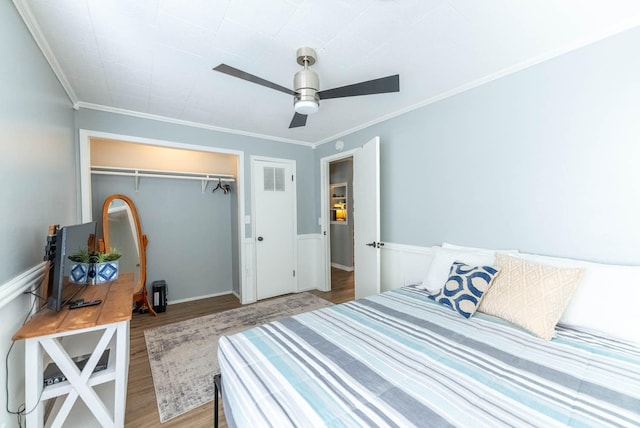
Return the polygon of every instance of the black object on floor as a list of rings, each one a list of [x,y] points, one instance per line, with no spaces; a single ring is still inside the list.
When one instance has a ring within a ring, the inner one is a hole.
[[[153,309],[157,312],[165,312],[167,304],[167,296],[168,292],[166,283],[163,279],[158,281],[153,281],[152,286],[152,295]]]

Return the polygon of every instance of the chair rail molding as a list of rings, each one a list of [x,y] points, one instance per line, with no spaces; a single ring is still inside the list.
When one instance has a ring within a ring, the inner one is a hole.
[[[11,302],[26,291],[34,289],[44,277],[45,274],[46,262],[41,262],[41,263],[22,273],[1,286],[0,287],[0,309]]]

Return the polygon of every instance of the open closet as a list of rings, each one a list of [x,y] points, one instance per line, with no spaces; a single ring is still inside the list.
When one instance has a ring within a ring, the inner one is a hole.
[[[91,207],[94,220],[100,221],[103,202],[110,194],[124,194],[134,201],[138,210],[143,233],[148,236],[147,257],[147,288],[151,293],[151,284],[162,279],[167,282],[169,302],[179,302],[235,292],[239,295],[240,283],[238,201],[237,182],[239,162],[237,155],[155,145],[92,137],[90,141]]]

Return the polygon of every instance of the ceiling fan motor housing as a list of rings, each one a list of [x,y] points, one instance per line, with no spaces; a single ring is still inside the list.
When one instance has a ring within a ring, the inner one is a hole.
[[[294,97],[294,106],[297,113],[304,114],[311,114],[317,112],[319,105],[319,98],[317,94],[319,87],[319,79],[317,74],[308,68],[309,65],[313,65],[316,60],[316,52],[311,48],[301,48],[297,50],[297,62],[306,68],[297,72],[294,77],[294,90],[296,94]]]
[[[294,79],[294,89],[296,93],[295,100],[312,101],[318,102],[319,100],[317,93],[319,86],[319,79],[317,74],[311,70],[305,69],[296,73]]]

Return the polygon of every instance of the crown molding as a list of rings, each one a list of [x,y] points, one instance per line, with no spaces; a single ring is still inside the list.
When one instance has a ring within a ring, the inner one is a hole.
[[[72,87],[44,37],[40,28],[26,0],[13,0],[13,3],[31,34],[34,40],[40,49],[70,100],[74,107],[78,103],[78,99]]]
[[[206,124],[179,119],[176,119],[163,116],[106,106],[79,101],[73,106],[77,109],[82,108],[107,112],[169,123],[174,124],[205,129],[225,133],[233,134],[274,141],[291,144],[300,145],[313,148],[313,143],[296,140],[281,138],[272,136],[220,127]]]
[[[521,62],[462,85],[402,109],[396,111],[350,129],[321,140],[313,144],[314,149],[322,145],[358,131],[407,113],[478,87],[498,79],[523,70],[600,41],[626,31],[640,26],[639,18],[635,17],[622,24],[614,26],[588,38],[584,38],[572,43],[530,59]]]

